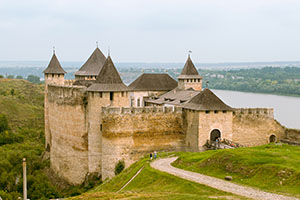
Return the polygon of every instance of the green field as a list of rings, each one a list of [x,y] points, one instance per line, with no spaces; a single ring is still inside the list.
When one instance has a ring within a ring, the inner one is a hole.
[[[300,197],[300,146],[280,145],[271,144],[262,146],[247,148],[241,148],[230,150],[216,150],[199,153],[179,153],[179,159],[173,163],[173,166],[184,169],[223,179],[228,175],[233,177],[233,182],[240,184],[256,187],[262,190],[272,192]]]
[[[202,185],[181,179],[169,174],[158,171],[150,167],[148,159],[144,158],[131,166],[120,174],[96,188],[82,195],[71,198],[73,200],[84,200],[107,199],[177,199],[214,199],[246,199],[246,198],[237,196],[229,193],[224,192]],[[132,177],[142,166],[146,166],[137,177],[121,191],[117,191]]]

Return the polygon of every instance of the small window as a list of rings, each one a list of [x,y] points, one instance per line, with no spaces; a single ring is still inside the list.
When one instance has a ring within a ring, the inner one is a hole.
[[[189,82],[189,79],[187,79],[187,82]]]
[[[137,107],[140,107],[140,99],[137,99]]]
[[[209,114],[211,112],[209,111],[205,111],[206,114]]]
[[[226,113],[228,111],[224,110],[223,113]]]
[[[110,101],[113,101],[113,96],[114,96],[113,92],[110,92]]]
[[[100,131],[102,131],[102,124],[100,124]]]
[[[200,82],[200,79],[198,79],[198,82]]]
[[[58,79],[60,76],[60,74],[58,74]]]
[[[100,92],[99,95],[100,98],[102,98],[102,92]]]
[[[124,92],[121,92],[121,96],[124,97]]]
[[[197,79],[194,79],[194,82],[197,82]]]
[[[216,114],[219,112],[216,110],[213,112]]]
[[[54,78],[54,74],[52,74],[52,78]]]

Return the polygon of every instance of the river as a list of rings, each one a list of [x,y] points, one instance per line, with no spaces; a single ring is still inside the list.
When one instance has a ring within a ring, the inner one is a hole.
[[[300,129],[300,97],[281,96],[277,95],[265,94],[252,93],[232,91],[222,90],[211,90],[228,105],[235,108],[257,108],[261,107],[268,108],[274,108],[274,115],[275,119],[285,126],[289,128],[293,128]]]

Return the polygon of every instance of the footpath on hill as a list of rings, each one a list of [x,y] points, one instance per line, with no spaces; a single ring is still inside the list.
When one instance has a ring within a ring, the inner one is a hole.
[[[151,163],[151,167],[158,170],[171,174],[184,179],[202,184],[223,191],[232,193],[238,195],[254,199],[265,200],[300,200],[300,199],[294,197],[290,197],[272,193],[265,192],[260,190],[245,186],[238,185],[227,181],[212,177],[193,172],[188,171],[173,167],[171,164],[173,162],[178,158],[173,156],[172,158],[168,158],[160,159],[156,160]]]

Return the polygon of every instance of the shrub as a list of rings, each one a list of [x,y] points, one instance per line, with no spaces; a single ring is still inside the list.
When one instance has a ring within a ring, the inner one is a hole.
[[[125,167],[125,164],[123,160],[118,160],[120,161],[116,164],[115,169],[115,175],[117,175],[121,173]]]
[[[10,79],[14,79],[14,75],[8,75],[7,78]]]
[[[19,75],[15,77],[17,78],[15,79],[23,79],[23,76]]]
[[[0,78],[4,78],[4,76],[0,74]]]
[[[0,133],[5,131],[9,129],[8,125],[8,121],[7,120],[6,115],[0,113]]]

